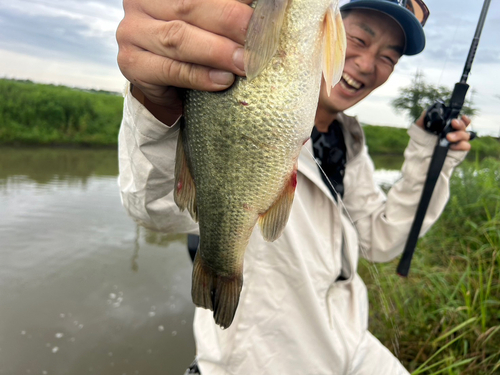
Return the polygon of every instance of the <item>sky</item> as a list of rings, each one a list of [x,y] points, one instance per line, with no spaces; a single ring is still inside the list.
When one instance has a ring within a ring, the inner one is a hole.
[[[119,70],[116,59],[118,49],[115,38],[115,31],[123,15],[122,0],[0,0],[0,78],[27,79],[37,82],[122,92],[126,82]],[[362,102],[346,112],[351,115],[356,115],[360,121],[372,124],[405,127],[411,123],[405,115],[393,109],[389,103],[398,96],[399,89],[410,84],[417,71],[421,71],[428,83],[452,87],[460,78],[481,11],[483,0],[426,0],[431,13],[425,28],[427,39],[426,50],[417,56],[403,56],[389,80]],[[479,112],[473,119],[472,128],[481,135],[500,136],[500,45],[498,39],[500,35],[500,2],[492,0],[469,81],[473,101]]]

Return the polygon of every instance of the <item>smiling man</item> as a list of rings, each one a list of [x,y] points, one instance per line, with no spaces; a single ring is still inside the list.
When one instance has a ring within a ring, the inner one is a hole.
[[[299,158],[296,193],[289,221],[281,237],[273,243],[266,243],[258,231],[252,236],[245,255],[244,283],[237,312],[231,326],[223,331],[215,324],[210,310],[197,309],[194,324],[197,363],[188,372],[206,375],[307,374],[316,375],[409,374],[400,363],[368,330],[368,301],[366,287],[356,271],[359,256],[378,262],[391,260],[402,252],[421,193],[436,137],[424,131],[421,119],[409,129],[410,141],[406,151],[402,177],[386,196],[374,182],[372,162],[366,150],[362,128],[356,119],[342,114],[386,81],[402,55],[414,55],[424,50],[425,38],[422,26],[429,14],[420,0],[353,0],[342,7],[347,39],[346,63],[342,79],[329,96],[322,87],[311,141],[307,142]],[[242,47],[248,22],[251,16],[250,0],[172,0],[168,1],[124,0],[125,16],[117,32],[120,68],[134,86],[125,99],[124,115],[120,135],[120,185],[123,204],[134,219],[146,227],[165,232],[197,233],[198,227],[186,212],[180,213],[173,201],[175,148],[182,106],[176,87],[215,91],[230,87],[235,75],[243,75]],[[423,233],[435,222],[443,210],[449,195],[449,179],[454,167],[461,162],[470,146],[469,135],[465,130],[470,120],[464,117],[452,123],[456,131],[448,136],[455,143],[449,153],[438,182],[423,227]],[[317,169],[316,160],[320,163],[328,178]]]
[[[352,3],[350,10],[343,10],[343,18],[347,36],[348,46],[346,50],[346,61],[343,75],[341,81],[332,89],[333,93],[332,97],[325,96],[324,89],[321,96],[320,107],[330,105],[334,111],[339,112],[346,110],[367,96],[375,89],[386,82],[403,53],[406,47],[405,36],[401,27],[394,19],[384,13],[361,8],[352,8]]]

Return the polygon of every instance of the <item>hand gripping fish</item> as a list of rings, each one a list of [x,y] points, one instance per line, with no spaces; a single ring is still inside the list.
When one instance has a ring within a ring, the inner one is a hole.
[[[337,0],[258,0],[249,24],[244,52],[246,78],[239,77],[230,88],[222,92],[186,91],[183,117],[177,145],[174,199],[180,210],[187,209],[194,220],[199,222],[200,244],[194,263],[192,283],[192,297],[194,305],[213,310],[215,322],[223,328],[229,327],[235,315],[243,282],[243,257],[252,232],[258,221],[264,240],[273,241],[280,236],[288,220],[297,181],[297,161],[302,146],[308,139],[313,127],[323,72],[329,91],[340,79],[344,64],[346,40]]]

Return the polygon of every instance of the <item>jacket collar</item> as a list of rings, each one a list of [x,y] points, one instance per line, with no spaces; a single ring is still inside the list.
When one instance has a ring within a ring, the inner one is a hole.
[[[347,152],[346,158],[348,162],[359,154],[363,148],[365,143],[365,138],[364,133],[359,123],[355,117],[346,115],[343,113],[339,113],[336,119],[341,125],[345,141]]]

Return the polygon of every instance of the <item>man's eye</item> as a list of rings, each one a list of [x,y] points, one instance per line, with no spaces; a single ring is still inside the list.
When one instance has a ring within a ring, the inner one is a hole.
[[[383,59],[388,63],[392,65],[395,65],[395,62],[391,57],[387,56],[382,56]]]
[[[365,45],[366,44],[364,40],[356,37],[353,37],[353,40],[354,38],[356,42],[362,45]]]
[[[348,35],[348,38],[352,40],[354,43],[364,46],[366,44],[364,40],[360,38],[356,37],[352,35]]]

